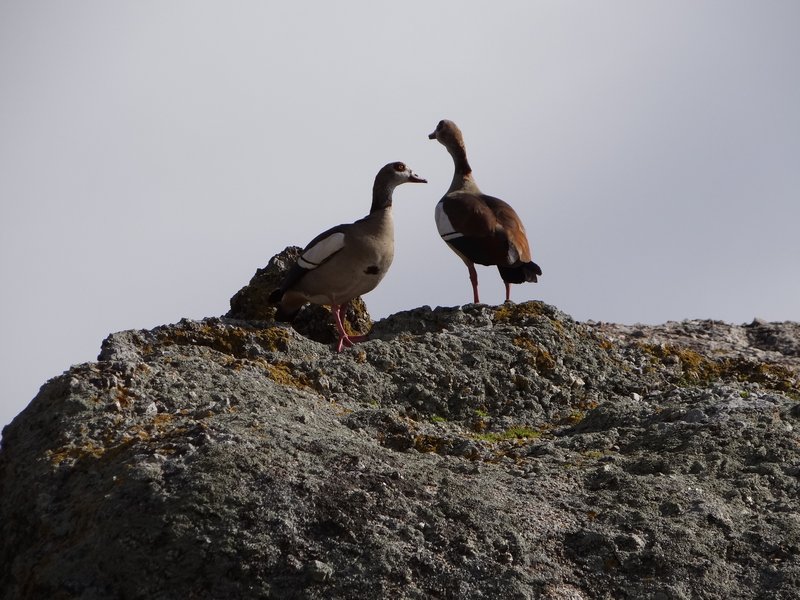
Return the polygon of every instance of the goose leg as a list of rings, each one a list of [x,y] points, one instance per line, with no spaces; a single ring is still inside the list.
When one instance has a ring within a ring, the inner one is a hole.
[[[331,311],[334,317],[335,324],[339,337],[337,347],[337,352],[341,352],[345,343],[348,347],[353,346],[343,326],[341,315],[342,306],[337,304],[331,306]]]
[[[470,262],[466,264],[468,268],[470,281],[473,289],[474,303],[479,303],[478,284],[478,279],[476,270],[473,263]]]
[[[346,303],[343,305],[331,305],[331,311],[334,316],[335,323],[339,337],[337,348],[337,352],[341,352],[344,346],[351,347],[356,343],[364,340],[368,336],[364,335],[348,335],[344,327],[343,322],[344,311],[347,305]]]
[[[504,282],[505,286],[505,302],[511,302],[510,298],[511,284],[507,282]]]

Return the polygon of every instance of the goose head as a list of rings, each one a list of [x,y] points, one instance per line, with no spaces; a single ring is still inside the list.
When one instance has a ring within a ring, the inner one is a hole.
[[[444,119],[440,121],[434,131],[428,135],[429,139],[435,139],[447,148],[459,147],[464,148],[464,143],[462,133],[456,124],[452,121]]]
[[[391,189],[404,183],[426,183],[428,181],[416,175],[405,163],[397,161],[387,164],[377,173],[375,184],[378,186]]]

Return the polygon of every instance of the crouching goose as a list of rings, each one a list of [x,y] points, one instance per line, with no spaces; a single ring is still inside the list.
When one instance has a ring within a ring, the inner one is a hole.
[[[438,140],[447,149],[454,161],[454,175],[449,189],[436,206],[435,213],[436,223],[440,236],[463,261],[468,268],[475,303],[479,302],[477,273],[473,264],[496,265],[505,285],[506,301],[510,301],[510,283],[537,282],[537,276],[542,274],[540,267],[532,261],[529,245],[523,224],[514,209],[503,200],[483,194],[473,179],[472,171],[467,159],[462,133],[453,121],[441,120],[429,138]]]
[[[375,177],[370,214],[354,223],[338,225],[318,235],[305,247],[301,255],[289,271],[280,287],[270,294],[269,301],[278,305],[277,320],[291,321],[306,302],[330,306],[339,336],[336,352],[341,352],[344,345],[351,346],[355,342],[363,340],[365,336],[348,336],[343,325],[344,309],[349,301],[374,289],[385,275],[393,260],[394,246],[394,235],[392,213],[392,195],[395,187],[406,182],[428,183],[415,174],[402,162],[393,162],[383,167]]]

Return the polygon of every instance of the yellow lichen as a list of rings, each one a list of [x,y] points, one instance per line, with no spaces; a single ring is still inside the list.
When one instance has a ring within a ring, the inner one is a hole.
[[[538,439],[543,433],[525,426],[515,426],[501,432],[488,432],[475,435],[475,439],[491,443],[496,443],[501,441]]]
[[[797,372],[785,366],[771,363],[757,362],[740,357],[727,357],[712,359],[686,348],[664,344],[657,345],[639,344],[640,349],[653,360],[663,363],[670,362],[679,364],[681,369],[681,378],[684,383],[690,384],[701,383],[728,378],[743,382],[758,383],[766,388],[783,392],[793,396],[800,395],[800,378]]]
[[[190,428],[186,426],[176,426],[175,415],[168,413],[157,413],[152,419],[142,424],[137,424],[122,432],[111,426],[103,432],[96,432],[92,435],[100,440],[88,437],[88,431],[82,430],[78,435],[84,437],[68,445],[46,451],[45,455],[53,466],[57,466],[66,461],[76,462],[88,459],[99,460],[113,459],[136,443],[147,442],[151,444],[150,449],[166,455],[174,450],[169,447],[171,440],[186,434]],[[195,417],[193,427],[206,428],[204,424],[196,419],[204,417]],[[191,411],[184,410],[178,414],[188,415]]]
[[[528,357],[528,363],[540,371],[552,371],[556,366],[556,361],[548,351],[540,345],[527,337],[518,336],[513,341],[514,345],[527,351]]]
[[[283,327],[270,327],[266,329],[248,329],[240,327],[224,326],[204,323],[196,330],[172,328],[158,336],[162,345],[190,345],[207,347],[222,353],[238,358],[248,358],[250,346],[255,344],[268,351],[283,351],[287,349],[290,337],[288,329]]]
[[[52,465],[58,466],[66,460],[79,460],[87,457],[100,458],[106,451],[105,447],[97,444],[90,440],[83,444],[76,446],[66,447],[58,449],[46,451],[45,455]]]
[[[266,368],[269,378],[282,385],[289,386],[301,389],[311,389],[310,380],[303,374],[295,375],[292,371],[291,364],[281,362],[275,363],[270,363],[262,361],[263,366]]]
[[[608,351],[612,350],[614,347],[614,343],[610,340],[606,338],[601,338],[598,343],[601,349]]]
[[[495,309],[495,321],[501,322],[510,321],[517,321],[527,317],[537,317],[545,314],[543,310],[544,303],[535,301],[531,301],[518,304],[507,302]]]
[[[441,437],[423,434],[421,434],[414,437],[413,442],[414,447],[417,451],[425,453],[440,453],[446,443],[445,439]]]

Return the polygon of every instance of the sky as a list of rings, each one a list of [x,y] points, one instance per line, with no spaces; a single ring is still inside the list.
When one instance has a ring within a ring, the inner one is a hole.
[[[0,427],[22,410],[45,382],[75,364],[95,360],[108,333],[225,314],[231,298],[269,258],[290,244],[303,246],[319,232],[368,213],[374,174],[389,161],[403,160],[430,183],[402,186],[394,192],[395,262],[380,286],[364,298],[374,319],[422,305],[453,306],[472,301],[467,269],[437,235],[433,208],[450,183],[453,162],[443,147],[427,137],[442,117],[461,126],[476,181],[484,192],[510,202],[525,224],[535,260],[544,271],[539,283],[513,286],[512,300],[544,300],[579,320],[653,323],[701,317],[733,322],[800,320],[800,3],[795,0],[657,0],[381,1],[306,2],[157,0],[0,0]],[[495,268],[479,267],[481,301],[501,303],[505,292]]]

